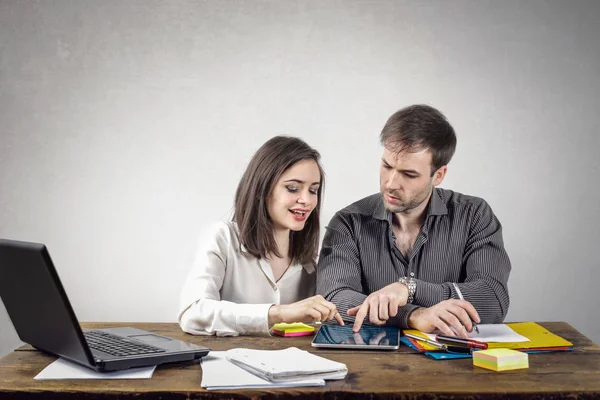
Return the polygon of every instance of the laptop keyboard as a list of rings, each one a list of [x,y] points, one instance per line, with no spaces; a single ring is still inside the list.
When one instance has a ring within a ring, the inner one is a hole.
[[[127,356],[148,354],[165,352],[166,350],[146,344],[132,342],[119,336],[101,331],[86,331],[84,334],[89,347],[93,349],[107,353],[114,356]]]

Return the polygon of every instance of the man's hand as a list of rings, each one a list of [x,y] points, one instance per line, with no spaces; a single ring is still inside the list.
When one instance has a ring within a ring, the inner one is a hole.
[[[325,300],[321,295],[317,295],[291,304],[281,305],[274,305],[269,309],[268,318],[269,326],[282,322],[286,323],[301,322],[311,323],[317,321],[323,322],[335,318],[339,325],[345,325],[334,304]]]
[[[358,332],[367,314],[369,315],[369,320],[372,324],[379,325],[385,324],[388,319],[397,315],[399,307],[406,304],[408,296],[408,290],[407,286],[399,282],[395,282],[377,291],[370,294],[365,300],[362,305],[349,309],[348,316],[356,316],[353,328],[353,332]]]
[[[473,328],[472,324],[472,320],[479,324],[480,318],[472,304],[464,300],[449,299],[441,302],[431,307],[415,309],[409,316],[408,324],[412,329],[416,329],[422,332],[430,333],[437,328],[446,335],[451,336],[456,336],[455,331],[460,336],[464,338],[468,338],[468,332],[471,332]]]

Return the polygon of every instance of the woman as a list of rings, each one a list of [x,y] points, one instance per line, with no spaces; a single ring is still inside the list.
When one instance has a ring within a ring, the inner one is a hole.
[[[343,322],[334,305],[320,296],[314,296],[316,279],[315,264],[319,240],[319,212],[324,177],[318,152],[298,138],[278,136],[266,142],[253,156],[237,188],[232,222],[218,222],[201,239],[195,262],[182,291],[179,316],[180,327],[186,332],[201,335],[236,336],[240,334],[267,333],[273,324],[280,322],[303,322],[324,321],[334,318],[343,326]]]

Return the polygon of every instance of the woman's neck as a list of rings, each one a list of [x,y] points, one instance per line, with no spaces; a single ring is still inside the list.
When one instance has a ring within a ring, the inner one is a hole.
[[[277,247],[278,252],[281,258],[287,258],[289,254],[290,236],[290,232],[289,228],[284,230],[274,230],[274,237]]]

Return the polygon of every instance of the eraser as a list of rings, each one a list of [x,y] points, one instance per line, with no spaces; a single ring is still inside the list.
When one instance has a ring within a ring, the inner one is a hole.
[[[529,368],[528,358],[528,354],[526,353],[510,349],[500,348],[498,349],[492,349],[476,351],[473,352],[473,365],[479,367],[497,371],[502,371]]]

